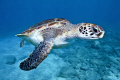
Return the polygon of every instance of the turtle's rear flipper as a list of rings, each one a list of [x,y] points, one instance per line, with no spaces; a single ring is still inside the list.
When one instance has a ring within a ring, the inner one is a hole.
[[[40,43],[35,49],[29,56],[27,59],[22,62],[21,62],[19,67],[23,70],[26,70],[27,71],[35,68],[45,59],[52,48],[54,43],[53,43],[52,39],[51,41],[47,41],[41,42]]]
[[[26,42],[26,41],[22,39],[20,43],[20,47],[23,47]]]

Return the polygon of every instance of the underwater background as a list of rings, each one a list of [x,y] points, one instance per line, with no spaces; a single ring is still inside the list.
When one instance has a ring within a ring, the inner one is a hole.
[[[120,80],[120,25],[120,0],[0,0],[0,80]],[[103,38],[99,40],[87,41],[81,40],[77,40],[71,45],[65,48],[57,49],[52,49],[48,56],[36,69],[29,71],[24,71],[19,68],[19,66],[20,62],[27,58],[34,48],[34,46],[30,44],[26,44],[21,49],[19,46],[21,39],[14,36],[17,34],[36,24],[37,23],[47,19],[51,19],[52,18],[65,18],[71,22],[71,23],[75,24],[83,22],[96,24],[100,26],[105,30],[105,34]]]

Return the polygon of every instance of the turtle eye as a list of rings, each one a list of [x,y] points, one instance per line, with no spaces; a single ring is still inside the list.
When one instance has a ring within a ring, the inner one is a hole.
[[[97,29],[93,27],[93,30],[96,34],[98,30]]]

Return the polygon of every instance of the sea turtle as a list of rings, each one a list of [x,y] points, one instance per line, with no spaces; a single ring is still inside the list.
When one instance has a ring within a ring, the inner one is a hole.
[[[65,40],[73,38],[88,39],[98,39],[103,37],[105,32],[104,31],[100,26],[93,24],[89,23],[85,23],[73,24],[71,23],[67,20],[63,18],[57,18],[53,19],[49,19],[41,22],[29,28],[20,34],[15,35],[22,38],[22,40],[20,44],[21,48],[23,46],[24,42],[25,41],[30,43],[34,45],[35,46],[35,50],[33,50],[33,51],[29,56],[29,57],[22,62],[21,62],[19,67],[23,70],[27,70],[26,71],[36,68],[47,56],[51,50],[53,46],[62,46],[67,44],[70,43]]]

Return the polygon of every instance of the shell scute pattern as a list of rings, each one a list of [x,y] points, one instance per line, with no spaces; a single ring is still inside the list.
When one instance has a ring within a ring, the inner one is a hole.
[[[23,32],[21,33],[23,34],[27,34],[32,32],[33,31],[38,29],[41,30],[52,27],[56,27],[54,28],[60,27],[64,25],[67,25],[65,24],[69,22],[70,23],[69,21],[63,18],[57,18],[55,19],[49,19],[41,22],[29,28]]]
[[[48,26],[49,27],[54,27],[54,25],[59,25],[59,22],[51,22],[53,23],[49,23]]]
[[[32,28],[30,29],[36,28],[42,25],[50,23],[56,21],[53,19],[50,19],[40,22],[37,24],[29,28]]]

